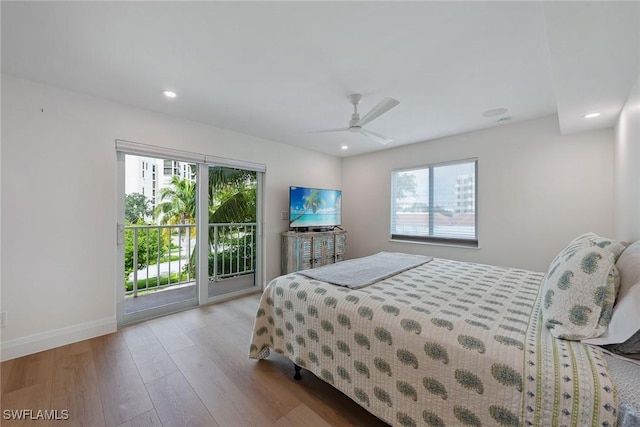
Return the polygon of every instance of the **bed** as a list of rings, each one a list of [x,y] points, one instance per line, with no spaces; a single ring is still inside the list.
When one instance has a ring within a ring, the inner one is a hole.
[[[638,391],[620,392],[614,375],[630,378],[635,374],[640,381],[640,366],[612,360],[600,346],[554,337],[553,324],[543,315],[546,303],[544,282],[551,274],[426,257],[424,262],[412,267],[395,271],[363,287],[339,286],[299,272],[275,278],[265,289],[257,313],[249,355],[253,359],[265,359],[273,350],[337,388],[376,416],[392,425],[411,426],[444,426],[448,425],[483,426],[499,425],[512,426],[570,425],[614,426],[620,418],[632,426],[640,413]]]

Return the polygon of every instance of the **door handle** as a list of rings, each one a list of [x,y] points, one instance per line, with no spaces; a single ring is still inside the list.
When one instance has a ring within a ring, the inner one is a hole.
[[[121,245],[124,244],[124,236],[125,228],[124,224],[119,224],[118,222],[117,227],[117,245]]]

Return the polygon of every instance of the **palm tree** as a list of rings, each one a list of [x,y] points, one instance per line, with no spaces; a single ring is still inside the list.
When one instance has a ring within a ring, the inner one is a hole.
[[[172,185],[161,189],[160,194],[160,202],[155,209],[156,216],[159,220],[161,224],[194,224],[196,213],[196,184],[192,181],[173,176],[171,182]]]
[[[296,221],[306,214],[310,208],[314,214],[325,204],[325,200],[320,197],[320,193],[318,189],[313,189],[308,196],[304,196],[305,203],[304,204],[304,211],[294,218],[291,222],[292,223]]]
[[[209,224],[256,222],[256,172],[217,166],[209,168],[208,184],[209,192],[209,210],[208,218]],[[195,224],[195,219],[197,207],[197,191],[195,182],[173,176],[170,187],[163,188],[160,193],[160,201],[155,210],[156,217],[161,224]],[[195,260],[197,252],[197,243],[190,254],[189,267],[190,271],[195,273]],[[224,240],[229,241],[232,237],[230,227],[222,227],[228,234],[217,237]],[[215,236],[215,227],[209,227],[209,241],[213,243]]]
[[[256,172],[215,166],[209,168],[208,184],[209,192],[209,224],[222,223],[256,222]],[[160,197],[161,203],[156,207],[155,214],[161,224],[194,224],[197,209],[196,198],[197,192],[195,182],[172,177],[172,186],[161,189]],[[189,267],[191,271],[195,272],[195,257],[197,253],[197,247],[195,244],[193,251],[190,255]],[[215,227],[209,227],[209,240],[213,243],[215,236]],[[230,235],[218,236],[229,240]],[[226,226],[225,231],[230,229]]]
[[[209,168],[209,223],[231,223],[252,222],[256,222],[256,173],[252,171],[242,170],[216,166]]]
[[[177,176],[173,176],[171,182],[171,186],[160,189],[160,202],[156,207],[154,212],[159,223],[164,224],[180,225],[185,224],[195,224],[196,211],[197,205],[196,198],[197,194],[196,183],[187,179],[181,179]],[[197,252],[194,244],[194,249],[189,256],[190,260],[189,262],[191,274],[195,273],[194,254]],[[164,238],[170,242],[171,228],[163,230]],[[195,227],[191,227],[191,232],[181,237],[190,239],[195,232]],[[169,249],[171,252],[171,244],[169,244]]]
[[[256,203],[255,190],[255,172],[221,167],[210,167],[209,172],[209,223],[253,222],[256,220],[255,207]],[[172,186],[163,188],[160,193],[161,203],[156,207],[155,214],[162,224],[195,224],[196,206],[196,183],[189,180],[184,180],[174,176],[171,182]]]
[[[256,173],[252,171],[242,170],[223,167],[209,167],[209,224],[232,223],[251,223],[256,221]],[[254,250],[245,238],[248,236],[243,233],[247,230],[231,226],[229,227],[209,227],[210,263],[212,260],[211,256],[218,257],[220,248],[212,248],[212,244],[216,239],[216,230],[218,230],[217,242],[221,245],[223,251],[233,250],[233,248],[244,247],[240,252],[250,254],[249,258],[241,260],[243,264],[252,262]],[[210,272],[213,272],[213,264],[210,264]],[[255,238],[248,241],[255,243]]]

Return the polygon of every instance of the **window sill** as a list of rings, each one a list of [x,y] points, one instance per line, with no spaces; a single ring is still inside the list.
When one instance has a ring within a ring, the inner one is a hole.
[[[395,243],[405,243],[423,245],[432,246],[451,247],[476,250],[481,249],[480,245],[474,246],[467,245],[463,244],[449,243],[438,242],[426,241],[410,240],[398,239],[391,238],[388,242]]]

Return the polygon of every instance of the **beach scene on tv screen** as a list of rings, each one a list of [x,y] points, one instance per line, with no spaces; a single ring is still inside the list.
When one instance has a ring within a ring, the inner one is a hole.
[[[291,187],[290,192],[290,223],[291,227],[323,227],[341,225],[341,191],[337,190],[316,189],[301,187]]]

